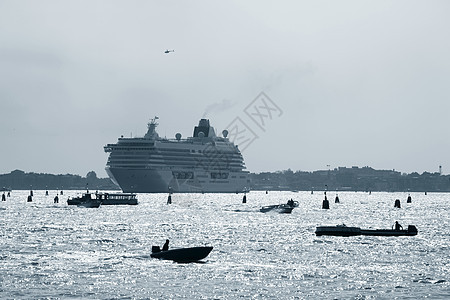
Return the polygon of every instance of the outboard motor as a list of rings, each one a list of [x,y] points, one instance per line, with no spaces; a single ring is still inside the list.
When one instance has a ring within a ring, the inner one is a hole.
[[[416,227],[417,226],[412,225],[409,225],[408,228],[408,233],[416,233],[416,235],[418,231]]]
[[[157,253],[161,251],[160,248],[160,246],[152,246],[152,253]]]

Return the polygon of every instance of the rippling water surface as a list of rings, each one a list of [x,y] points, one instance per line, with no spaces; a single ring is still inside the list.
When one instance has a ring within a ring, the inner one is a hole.
[[[450,298],[450,204],[449,193],[411,193],[412,203],[406,204],[407,193],[381,193],[339,192],[340,204],[334,204],[334,193],[329,193],[330,210],[321,210],[323,192],[253,192],[247,194],[247,204],[242,204],[242,195],[230,194],[174,194],[171,205],[166,204],[167,194],[139,194],[139,206],[103,206],[97,209],[66,206],[66,197],[76,195],[77,191],[66,191],[59,204],[53,204],[53,196],[45,196],[45,191],[34,191],[33,203],[25,202],[29,191],[13,191],[6,202],[0,202],[0,298],[30,299],[47,298],[119,299],[128,298],[184,298],[188,299],[213,298],[314,298],[319,299],[378,298],[383,299],[428,297],[433,299]],[[416,237],[315,237],[315,226],[343,224],[365,228],[390,228],[397,219],[405,227],[411,223],[417,226],[419,233]],[[213,252],[201,263],[181,264],[153,259],[149,256],[152,245],[162,245],[167,237],[171,247],[214,246]],[[262,213],[258,209],[264,205],[283,203],[291,198],[300,202],[300,206],[290,214]],[[394,201],[398,198],[402,203],[402,209],[394,209]]]

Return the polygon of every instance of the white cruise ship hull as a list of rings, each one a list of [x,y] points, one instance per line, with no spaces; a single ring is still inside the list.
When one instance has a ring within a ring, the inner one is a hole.
[[[211,179],[209,173],[202,170],[192,172],[194,178],[183,179],[175,178],[171,170],[134,169],[114,168],[105,168],[111,179],[126,193],[197,193],[201,192],[216,193],[238,193],[247,192],[249,188],[248,176],[248,172],[231,172],[227,179]]]

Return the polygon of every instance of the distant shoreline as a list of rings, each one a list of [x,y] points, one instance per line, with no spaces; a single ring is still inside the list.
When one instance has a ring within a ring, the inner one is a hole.
[[[416,172],[408,174],[393,170],[378,170],[368,167],[340,167],[332,170],[321,170],[309,172],[288,170],[272,172],[250,173],[251,183],[250,190],[271,191],[322,191],[327,190],[331,192],[342,191],[388,192],[450,192],[450,175],[443,175],[439,173],[424,172],[420,175]],[[54,174],[26,172],[19,170],[15,170],[7,174],[0,174],[0,190],[26,190],[30,189],[39,190],[79,190],[87,188],[91,190],[121,190],[114,184],[110,178],[98,178],[93,170],[84,177],[70,174]]]
[[[119,190],[119,188],[112,182],[110,178],[97,178],[96,173],[92,171],[90,172],[84,177],[78,175],[64,174],[66,175],[59,174],[59,175],[39,173],[26,173],[20,170],[15,170],[8,174],[0,174],[0,188],[14,190],[27,190],[31,189],[38,190],[74,190],[85,189],[87,188],[93,190]]]
[[[331,192],[336,191],[394,192],[450,192],[450,175],[443,175],[439,173],[435,173],[423,172],[421,175],[416,172],[407,174],[394,170],[376,170],[370,167],[339,167],[332,170],[320,170],[311,172],[286,170],[275,172],[250,173],[250,177],[252,181],[252,190],[280,190],[303,191],[322,191],[327,190]]]

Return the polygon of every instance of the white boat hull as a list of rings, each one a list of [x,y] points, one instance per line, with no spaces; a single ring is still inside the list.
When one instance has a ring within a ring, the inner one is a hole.
[[[171,170],[132,169],[118,168],[106,168],[107,173],[118,186],[126,193],[166,193],[170,192],[177,193],[238,193],[247,192],[250,184],[247,172],[230,172],[227,179],[211,179],[209,173],[204,171],[188,171],[193,173],[193,178],[181,179],[175,178]]]

